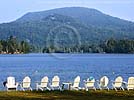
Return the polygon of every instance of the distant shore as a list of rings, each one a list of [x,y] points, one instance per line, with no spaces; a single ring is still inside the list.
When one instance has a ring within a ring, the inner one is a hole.
[[[12,53],[8,52],[1,52],[0,54],[25,54],[22,52],[16,52]]]
[[[30,53],[17,52],[11,53],[4,52],[0,53],[0,54],[4,54],[6,55],[10,54],[8,55],[21,54],[123,54],[121,55],[126,54],[134,54],[134,53],[104,53],[106,52],[100,53],[87,53],[75,52],[69,53],[65,53],[61,52],[63,53],[58,52],[48,53],[42,53],[38,52],[36,53],[28,52]]]

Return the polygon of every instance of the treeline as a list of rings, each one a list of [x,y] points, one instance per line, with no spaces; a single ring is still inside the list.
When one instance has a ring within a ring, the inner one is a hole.
[[[98,53],[103,52],[102,48],[98,47],[100,46],[94,45],[79,45],[81,46],[76,45],[76,46],[67,47],[63,47],[61,48],[60,46],[60,48],[52,46],[46,47],[44,48],[42,52],[45,53]]]
[[[19,42],[16,37],[12,36],[11,36],[6,40],[0,40],[0,53],[3,54],[13,54],[26,53],[30,52],[30,45],[25,41],[21,41]]]
[[[42,49],[42,46],[37,47],[36,45],[33,46],[28,43],[29,42],[23,41],[18,41],[16,37],[12,36],[11,36],[6,40],[0,40],[0,53],[3,54],[15,54],[26,53],[35,52],[52,53],[134,53],[134,40],[129,40],[125,39],[121,40],[112,39],[112,38],[108,40],[104,41],[99,44],[87,44],[75,45],[71,46],[67,45],[65,46],[64,44],[61,48],[61,45],[60,47],[55,45],[52,45],[45,47]]]
[[[103,51],[107,53],[134,53],[134,40],[119,40],[111,39],[107,41],[102,45],[101,44],[101,48],[103,48]]]
[[[96,44],[94,44],[90,45],[92,44],[77,45],[69,47],[64,47],[60,48],[62,47],[59,48],[55,46],[53,46],[45,47],[42,52],[45,53],[134,53],[134,40],[120,40],[110,39],[106,41],[105,41],[102,43],[98,45]]]

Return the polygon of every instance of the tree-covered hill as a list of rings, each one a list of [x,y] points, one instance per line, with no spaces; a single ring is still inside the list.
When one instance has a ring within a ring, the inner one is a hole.
[[[124,20],[107,15],[97,10],[93,9],[78,7],[69,7],[65,8],[60,8],[46,11],[36,12],[31,12],[26,14],[20,18],[13,22],[0,24],[0,39],[7,39],[7,37],[11,36],[15,36],[19,39],[21,40],[25,40],[31,44],[35,45],[39,47],[43,47],[53,45],[55,45],[59,47],[64,46],[64,47],[84,44],[98,44],[111,38],[118,39],[116,40],[123,39],[129,39],[133,40],[134,38],[134,23],[129,21]]]

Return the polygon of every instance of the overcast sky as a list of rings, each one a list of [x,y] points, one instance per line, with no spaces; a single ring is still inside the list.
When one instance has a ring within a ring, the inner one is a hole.
[[[56,8],[67,7],[73,7],[71,6],[94,8],[101,11],[102,12],[110,15],[113,16],[128,20],[134,21],[134,0],[0,0],[0,23],[7,22],[9,22],[15,20],[28,12],[32,12],[39,11],[47,10]]]

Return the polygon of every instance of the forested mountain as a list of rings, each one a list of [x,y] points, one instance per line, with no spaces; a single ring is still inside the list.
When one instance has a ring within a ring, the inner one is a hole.
[[[124,39],[134,40],[134,23],[129,21],[124,20],[107,15],[97,10],[93,9],[78,7],[67,7],[65,8],[60,8],[46,11],[36,12],[31,12],[26,14],[20,18],[13,22],[0,24],[0,39],[7,39],[7,37],[11,36],[15,36],[19,39],[21,40],[25,40],[31,44],[35,45],[42,48],[48,46],[66,47],[78,45],[82,45],[99,44],[111,38],[113,38],[117,40]]]

